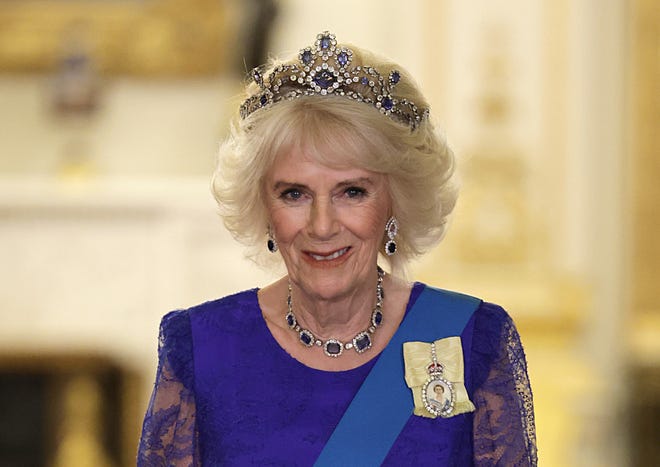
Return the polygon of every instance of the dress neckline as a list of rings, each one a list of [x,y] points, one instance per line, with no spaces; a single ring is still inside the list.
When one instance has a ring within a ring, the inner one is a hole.
[[[278,358],[285,363],[293,364],[313,373],[319,374],[348,375],[370,369],[377,361],[385,347],[366,362],[353,368],[345,370],[324,370],[308,366],[295,358],[284,349],[275,338],[267,324],[259,302],[258,295],[260,288],[255,288],[251,290],[253,299],[259,312],[258,326],[259,326],[258,334],[265,334],[265,344],[273,354],[274,358]],[[402,321],[405,320],[412,306],[425,286],[423,283],[415,281],[411,288]]]

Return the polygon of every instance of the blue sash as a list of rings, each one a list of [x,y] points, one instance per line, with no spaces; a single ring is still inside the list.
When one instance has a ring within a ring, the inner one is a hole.
[[[482,302],[478,298],[425,286],[421,293],[358,391],[314,465],[318,467],[333,466],[376,466],[381,464],[413,411],[412,395],[404,380],[403,343],[409,341],[419,341],[428,342],[447,337],[460,335],[474,312]]]

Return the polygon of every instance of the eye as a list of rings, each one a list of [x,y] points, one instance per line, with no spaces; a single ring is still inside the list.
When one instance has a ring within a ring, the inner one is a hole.
[[[280,198],[291,201],[299,200],[303,195],[301,190],[297,188],[290,188],[286,190],[285,190],[280,194]]]
[[[348,198],[354,199],[358,199],[364,197],[367,193],[365,189],[360,187],[354,186],[353,186],[346,189],[345,193]]]

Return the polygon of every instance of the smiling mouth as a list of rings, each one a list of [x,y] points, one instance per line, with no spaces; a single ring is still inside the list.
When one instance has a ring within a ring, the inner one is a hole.
[[[327,255],[322,255],[311,253],[309,253],[309,257],[310,255],[314,260],[319,261],[330,261],[338,258],[342,256],[347,253],[350,247],[346,247]]]

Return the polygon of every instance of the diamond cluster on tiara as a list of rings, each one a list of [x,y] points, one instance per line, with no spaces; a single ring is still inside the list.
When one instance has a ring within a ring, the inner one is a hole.
[[[314,46],[302,49],[298,55],[298,63],[279,65],[266,75],[257,67],[252,72],[252,78],[259,87],[261,91],[246,99],[240,108],[240,116],[244,119],[256,111],[283,100],[291,100],[302,96],[319,95],[338,95],[371,105],[397,122],[404,124],[415,130],[423,120],[428,119],[429,109],[419,109],[414,103],[403,98],[397,98],[392,91],[402,78],[399,70],[391,70],[388,76],[384,77],[374,67],[364,66],[351,67],[353,53],[351,49],[338,46],[334,34],[326,31],[317,35]]]

